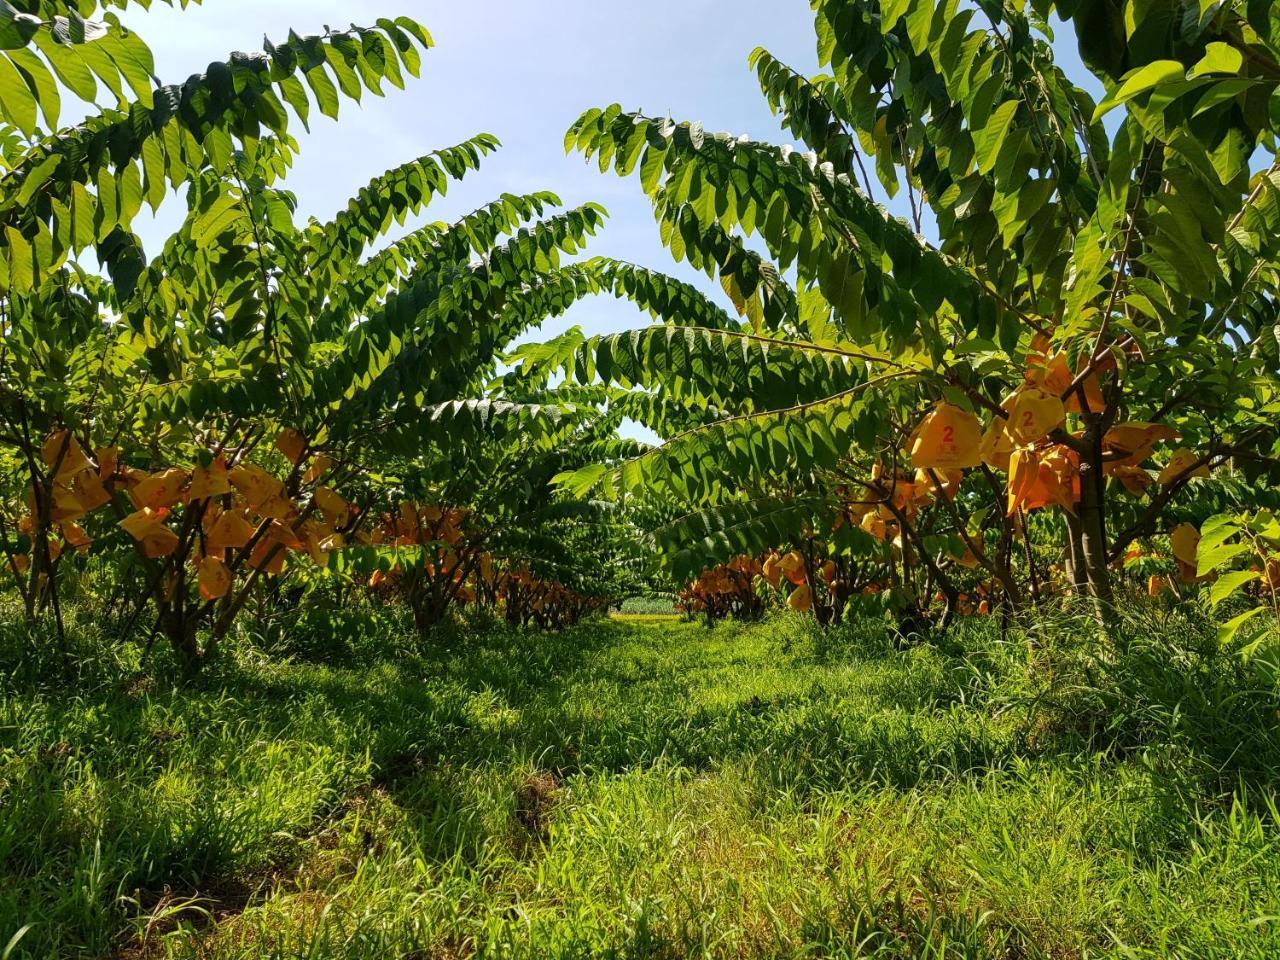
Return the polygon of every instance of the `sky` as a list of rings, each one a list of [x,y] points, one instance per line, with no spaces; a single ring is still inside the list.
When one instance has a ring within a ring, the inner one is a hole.
[[[636,178],[624,180],[564,151],[564,131],[586,108],[614,103],[679,120],[702,120],[706,127],[778,142],[786,141],[746,62],[751,50],[761,45],[806,74],[817,71],[813,19],[804,0],[481,0],[208,0],[183,12],[158,5],[147,11],[131,8],[124,22],[138,30],[156,55],[156,73],[163,82],[177,82],[234,50],[261,49],[263,38],[284,39],[292,27],[298,34],[373,22],[377,17],[407,15],[426,26],[437,45],[425,55],[422,77],[384,98],[368,97],[358,106],[344,100],[340,122],[317,116],[308,135],[296,129],[302,150],[288,181],[304,215],[332,216],[361,185],[391,166],[484,131],[500,137],[504,148],[429,208],[429,219],[450,221],[503,193],[550,189],[570,205],[596,200],[610,212],[609,222],[587,251],[654,267],[714,291],[712,281],[673,260],[660,243],[653,216]],[[591,334],[624,330],[649,322],[633,305],[597,297],[541,328],[542,339],[577,324]],[[155,222],[135,225],[151,248],[157,247],[177,219],[176,203]]]

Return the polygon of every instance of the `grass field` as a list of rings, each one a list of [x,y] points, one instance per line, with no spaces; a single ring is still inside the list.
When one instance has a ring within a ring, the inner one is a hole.
[[[426,651],[367,642],[318,665],[296,652],[287,664],[244,648],[189,689],[132,670],[125,653],[70,681],[9,651],[0,720],[0,956],[13,957],[365,958],[542,957],[1276,957],[1280,951],[1280,841],[1272,784],[1280,761],[1276,680],[1266,662],[1243,666],[1193,624],[1140,622],[1104,657],[1075,623],[1001,637],[977,624],[946,647],[898,648],[878,625],[821,636],[794,619],[707,629],[667,618],[600,621],[555,637],[462,631]]]

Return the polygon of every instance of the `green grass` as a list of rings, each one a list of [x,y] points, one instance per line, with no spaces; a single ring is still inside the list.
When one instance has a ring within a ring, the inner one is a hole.
[[[621,606],[619,614],[624,616],[629,615],[649,615],[680,616],[672,599],[656,597],[637,597],[626,600]]]
[[[823,636],[796,619],[706,628],[669,619],[601,621],[552,637],[466,629],[425,651],[395,636],[393,626],[364,618],[344,622],[362,640],[327,645],[304,630],[269,657],[246,643],[192,688],[174,685],[160,666],[140,673],[128,652],[97,645],[98,662],[67,680],[51,651],[20,655],[11,635],[0,713],[0,945],[25,928],[8,957],[372,958],[483,957],[1277,957],[1280,947],[1280,831],[1271,787],[1280,768],[1275,672],[1216,650],[1205,626],[1177,618],[1133,623],[1112,647],[1092,644],[1080,623],[1060,622],[1000,639],[993,624],[968,625],[948,644],[899,649],[875,623]]]
[[[636,613],[623,611],[611,614],[611,619],[617,622],[638,624],[659,625],[665,623],[671,623],[683,619],[682,615],[673,611],[672,612]]]

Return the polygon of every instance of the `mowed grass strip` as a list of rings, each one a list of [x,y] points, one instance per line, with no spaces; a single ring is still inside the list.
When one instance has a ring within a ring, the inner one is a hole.
[[[9,957],[802,957],[1264,957],[1280,955],[1280,854],[1271,781],[1279,760],[1273,674],[1201,643],[1195,626],[1168,625],[1160,643],[1097,655],[1068,624],[1000,637],[992,624],[970,626],[945,648],[897,645],[880,623],[820,635],[798,619],[744,626],[610,619],[550,637],[492,629],[452,636],[449,646],[405,652],[400,637],[342,667],[267,659],[248,648],[193,687],[101,680],[69,689],[64,679],[12,675],[0,711],[0,946],[16,935]]]

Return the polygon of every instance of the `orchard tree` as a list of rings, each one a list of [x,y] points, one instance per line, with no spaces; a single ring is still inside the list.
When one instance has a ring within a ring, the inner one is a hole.
[[[4,530],[6,565],[21,591],[29,618],[57,605],[58,540],[50,541],[52,526],[101,505],[101,491],[75,492],[77,474],[66,470],[73,430],[94,417],[117,436],[124,409],[157,353],[145,358],[117,318],[135,296],[145,259],[129,225],[146,204],[156,210],[169,193],[246,166],[278,174],[289,164],[294,144],[287,133],[292,117],[306,123],[314,105],[336,118],[341,99],[358,99],[417,74],[430,35],[409,20],[381,21],[377,27],[298,37],[255,55],[237,54],[176,86],[160,86],[152,75],[152,56],[138,36],[120,26],[107,3],[103,23],[91,19],[96,3],[38,0],[10,4],[0,23],[0,76],[6,77],[0,102],[0,292],[4,308],[0,336],[0,429],[14,450],[28,515]],[[58,128],[63,92],[94,103],[102,86],[115,102],[72,127]],[[108,270],[109,280],[86,271],[73,258],[89,253]],[[174,306],[170,299],[150,300],[153,312]]]
[[[1171,531],[1171,515],[1206,476],[1239,475],[1250,481],[1276,477],[1278,339],[1275,304],[1280,183],[1275,141],[1280,15],[1267,3],[1004,3],[922,0],[814,0],[818,48],[828,74],[804,78],[761,49],[750,58],[766,96],[804,152],[613,108],[588,110],[570,129],[565,143],[625,176],[637,173],[672,255],[720,280],[739,317],[726,324],[705,305],[648,330],[588,341],[569,338],[543,352],[539,362],[727,414],[627,463],[580,473],[569,481],[578,488],[605,480],[615,490],[655,489],[699,507],[743,504],[767,487],[804,479],[845,504],[876,500],[899,555],[912,548],[934,582],[946,574],[920,528],[950,530],[1012,606],[1038,591],[1035,557],[1015,569],[1031,510],[1054,510],[1066,583],[1106,613],[1113,599],[1113,568],[1139,540]],[[1056,64],[1047,18],[1057,14],[1077,32],[1084,61],[1107,91],[1100,104]],[[921,484],[934,485],[923,523],[903,509]],[[895,219],[876,200],[905,193],[912,220]],[[958,496],[942,495],[944,470],[958,471]]]
[[[578,409],[489,395],[499,356],[516,337],[605,283],[580,269],[561,269],[561,256],[577,253],[604,221],[596,204],[564,211],[553,194],[505,195],[452,223],[425,223],[387,242],[386,234],[416,216],[499,145],[489,134],[407,162],[372,180],[333,219],[299,222],[296,199],[283,185],[297,147],[288,132],[293,121],[307,123],[313,109],[336,117],[340,101],[379,92],[417,73],[428,33],[409,20],[383,20],[375,27],[291,39],[258,55],[237,54],[177,87],[155,87],[70,129],[7,140],[0,200],[4,341],[0,356],[0,438],[7,446],[12,508],[4,515],[5,564],[33,619],[52,609],[61,631],[58,568],[75,553],[108,550],[139,577],[133,621],[150,609],[153,636],[164,636],[189,668],[211,656],[251,596],[278,583],[295,562],[326,566],[335,554],[370,537],[386,492],[368,481],[392,461],[441,462],[483,487],[485,478],[468,460],[491,441],[515,449],[580,418]],[[129,226],[144,204],[158,206],[172,189],[185,189],[188,215],[160,251],[149,257]],[[78,38],[84,49],[49,48],[46,60],[56,74],[77,56],[96,62],[115,48],[113,25]],[[19,18],[23,38],[39,43],[44,29]],[[108,276],[90,273],[75,258],[94,255]],[[26,48],[14,46],[2,55],[24,64]]]
[[[528,412],[527,416],[494,419],[485,430],[471,424],[466,430],[437,435],[410,456],[383,458],[379,469],[397,478],[370,494],[380,506],[373,534],[335,556],[335,568],[356,575],[407,604],[420,631],[429,631],[464,603],[496,607],[500,600],[514,601],[505,612],[515,623],[545,625],[533,605],[543,589],[553,589],[561,601],[573,600],[574,614],[597,608],[595,603],[578,608],[589,597],[607,604],[629,593],[637,576],[640,546],[637,533],[618,505],[575,498],[552,485],[557,476],[604,456],[625,456],[639,452],[637,443],[617,438],[617,419],[572,390],[516,393],[494,405]]]

